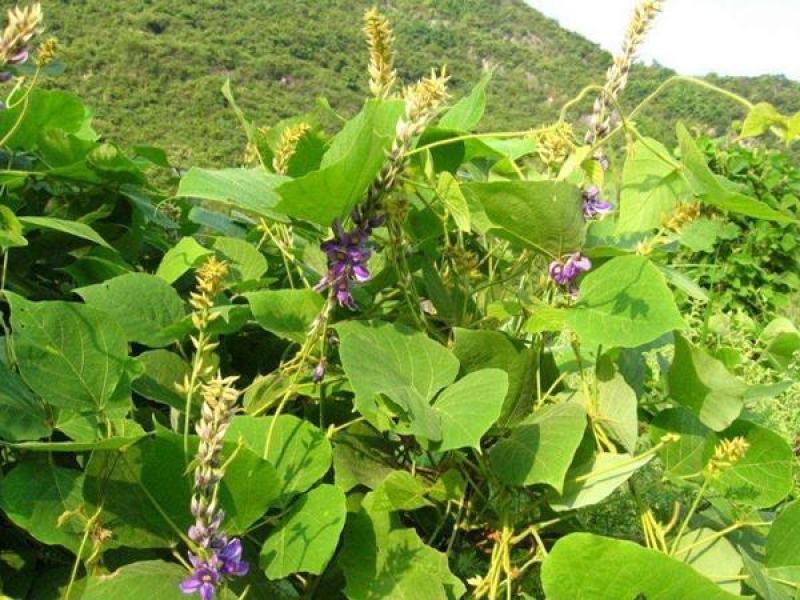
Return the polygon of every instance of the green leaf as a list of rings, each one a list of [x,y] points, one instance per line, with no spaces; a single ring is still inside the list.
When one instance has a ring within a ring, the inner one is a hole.
[[[188,237],[184,237],[166,252],[157,270],[156,275],[171,284],[177,280],[183,275],[201,262],[201,260],[210,255],[212,251],[200,245],[194,238]]]
[[[794,460],[792,449],[780,435],[766,428],[744,420],[739,420],[719,435],[727,440],[739,436],[744,437],[749,446],[744,456],[732,466],[724,470],[713,482],[713,486],[727,497],[739,503],[758,508],[765,508],[773,506],[788,496],[793,486],[792,467]]]
[[[747,386],[729,373],[722,363],[691,343],[682,336],[675,335],[675,354],[669,374],[669,392],[672,399],[694,412],[705,425],[716,431],[724,429],[737,419],[742,409]]]
[[[688,189],[677,167],[660,157],[671,158],[670,152],[660,142],[646,137],[646,142],[638,141],[634,144],[632,152],[626,160],[623,170],[619,212],[616,230],[618,234],[644,231],[659,228],[664,218],[672,212],[681,200],[688,195]]]
[[[724,590],[733,594],[739,594],[741,590],[741,583],[738,578],[744,565],[741,555],[727,538],[718,536],[714,530],[706,528],[687,531],[681,538],[674,555],[684,562],[690,565],[698,572],[712,580]]]
[[[786,131],[788,119],[779,113],[775,107],[766,102],[761,102],[751,108],[742,126],[740,135],[744,138],[757,137],[774,127]]]
[[[572,467],[569,472],[561,495],[550,494],[549,499],[550,506],[557,511],[572,510],[599,503],[610,495],[623,484],[640,468],[651,460],[651,455],[636,457],[626,454],[598,453],[588,460]]]
[[[113,250],[113,248],[98,234],[89,226],[83,223],[51,217],[21,216],[17,218],[24,225],[26,229],[45,229],[60,232],[90,241]]]
[[[474,130],[478,125],[485,111],[487,100],[487,94],[486,90],[494,72],[486,71],[478,82],[468,95],[457,102],[443,115],[438,124],[438,128],[456,131],[467,132]]]
[[[485,368],[502,369],[508,374],[508,388],[498,424],[504,427],[513,424],[530,414],[537,372],[538,356],[536,352],[503,332],[486,330],[470,330],[458,328],[454,330],[455,338],[454,353],[461,363],[462,370],[468,374]]]
[[[260,279],[267,271],[268,266],[266,257],[251,244],[243,240],[227,237],[216,237],[212,243],[212,247],[219,257],[228,263],[232,276],[238,283]]]
[[[244,294],[250,305],[254,318],[262,328],[274,334],[298,343],[303,343],[313,321],[319,314],[325,302],[321,295],[311,290],[286,290],[268,290]]]
[[[49,435],[52,431],[49,415],[45,405],[4,363],[0,361],[0,438],[14,442],[29,440],[35,440]]]
[[[81,296],[88,305],[103,311],[117,320],[122,327],[129,341],[152,347],[167,346],[172,340],[161,335],[162,329],[182,319],[186,313],[184,303],[174,288],[159,277],[144,273],[128,273],[91,286],[75,289],[76,293]]]
[[[281,579],[297,572],[319,574],[324,571],[336,548],[345,523],[346,511],[344,493],[334,485],[322,485],[300,497],[291,510],[276,529],[269,534],[261,550],[260,563],[269,579]]]
[[[136,357],[136,361],[142,366],[144,373],[132,382],[133,391],[149,400],[170,406],[180,411],[185,411],[186,397],[177,391],[176,385],[183,383],[185,377],[190,374],[190,368],[187,362],[179,355],[170,351],[160,349],[145,352]]]
[[[408,472],[398,470],[390,473],[372,495],[372,507],[378,511],[412,511],[432,504],[425,498],[431,488]]]
[[[164,600],[186,600],[186,595],[182,593],[179,587],[180,582],[189,576],[189,571],[177,564],[157,560],[130,563],[107,575],[97,575],[87,578],[85,592],[80,596],[80,600],[141,600],[153,599]]]
[[[465,184],[462,189],[478,199],[492,223],[512,239],[541,252],[551,255],[560,255],[578,250],[584,241],[585,233],[581,192],[576,186],[563,182],[541,181],[497,181]]]
[[[659,413],[653,421],[650,432],[652,443],[658,443],[665,434],[672,433],[680,434],[680,439],[674,443],[666,444],[659,453],[661,461],[666,471],[671,475],[679,477],[698,474],[704,469],[712,455],[718,438],[714,432],[703,424],[697,416],[689,410],[684,408],[670,408]]]
[[[447,171],[443,171],[439,176],[436,188],[436,192],[448,213],[452,218],[459,230],[463,232],[470,232],[471,228],[471,217],[468,204],[455,177]]]
[[[59,518],[65,513],[78,510],[82,503],[81,490],[83,475],[82,471],[55,466],[49,463],[25,462],[19,464],[0,480],[0,507],[8,518],[40,542],[50,545],[61,545],[75,552],[79,547],[82,535],[83,524],[79,518],[69,519],[59,527]]]
[[[65,453],[78,453],[93,450],[120,450],[136,443],[147,435],[140,427],[138,431],[133,431],[134,427],[139,425],[132,421],[131,431],[124,435],[119,435],[97,439],[90,441],[62,441],[58,442],[42,441],[33,441],[10,444],[6,444],[11,447],[32,452]]]
[[[283,176],[270,174],[262,168],[232,168],[216,170],[193,167],[181,178],[176,196],[193,198],[213,201],[257,215],[270,218],[281,217],[275,209],[280,199],[276,189],[289,179]]]
[[[510,436],[499,441],[491,450],[489,456],[489,463],[492,470],[501,480],[510,485],[525,486],[537,484],[547,484],[561,492],[568,469],[579,446],[586,427],[586,412],[580,404],[568,402],[544,407],[512,430]]]
[[[559,540],[542,565],[542,583],[548,600],[574,600],[578,598],[597,600],[632,600],[642,595],[650,600],[732,600],[741,597],[724,590],[689,566],[660,552],[642,547],[629,541],[607,538],[587,533],[573,533]]]
[[[526,324],[526,330],[531,333],[557,332],[564,329],[566,322],[567,313],[563,308],[553,307],[546,304],[533,306],[532,314]]]
[[[693,192],[704,202],[721,209],[759,219],[788,223],[796,220],[771,208],[767,204],[726,187],[712,172],[708,166],[704,156],[683,124],[678,123],[677,132],[686,176]]]
[[[395,468],[394,453],[394,445],[369,426],[363,423],[358,423],[342,431],[337,433],[334,439],[333,452],[333,457],[335,476],[335,484],[347,492],[358,485],[363,485],[368,488],[376,489]]]
[[[577,334],[584,345],[591,348],[601,345],[605,348],[619,347],[632,348],[651,342],[667,332],[677,329],[683,329],[686,325],[680,314],[662,273],[648,259],[638,256],[624,256],[614,258],[586,275],[581,284],[579,298],[575,306],[568,310],[566,319],[567,323]]]
[[[434,409],[440,416],[442,439],[434,444],[436,451],[445,451],[465,447],[479,448],[481,438],[497,420],[500,416],[508,385],[508,375],[500,369],[483,369],[469,374],[444,390],[435,401]]]
[[[33,89],[28,97],[28,102],[19,103],[13,108],[0,112],[0,138],[4,138],[13,129],[15,130],[6,143],[8,147],[17,150],[31,150],[36,147],[39,136],[46,132],[56,129],[75,134],[84,139],[94,139],[96,135],[91,128],[91,112],[73,93],[57,90]],[[21,122],[16,126],[23,112]]]
[[[787,567],[797,569],[800,574],[800,545],[798,541],[800,534],[800,500],[796,500],[782,509],[770,528],[766,544],[766,554],[765,565],[771,569],[783,568]]]
[[[446,555],[424,544],[414,529],[398,529],[392,530],[385,513],[369,513],[363,508],[349,520],[345,531],[343,547],[338,562],[346,578],[346,595],[349,600],[379,600],[386,599],[419,600],[456,600],[462,596],[465,590],[463,584],[450,572]],[[369,505],[370,495],[363,504]]]
[[[332,453],[330,443],[322,431],[307,421],[298,418],[292,415],[280,415],[273,431],[269,452],[265,457],[275,468],[280,479],[278,493],[284,501],[289,496],[304,492],[325,475],[331,467]],[[274,417],[237,416],[233,418],[226,433],[226,440],[237,443],[241,438],[250,450],[259,456],[264,456],[267,439]]]
[[[110,316],[89,306],[64,302],[29,302],[16,294],[6,293],[12,308],[11,318],[14,346],[22,377],[31,389],[51,405],[85,411],[102,411],[107,407],[125,371],[128,349],[124,333]]]
[[[335,219],[345,217],[353,207],[363,199],[365,193],[380,171],[386,160],[386,153],[394,139],[396,122],[404,110],[404,102],[397,100],[369,100],[359,114],[346,124],[336,137],[322,160],[321,168],[299,178],[282,184],[277,190],[281,197],[277,210],[292,217],[328,227]]]
[[[638,403],[636,393],[627,383],[621,374],[617,373],[608,380],[599,378],[596,385],[597,393],[596,417],[602,427],[612,439],[618,442],[629,452],[634,452],[637,444],[639,427],[637,409]]]
[[[0,205],[0,248],[5,252],[10,248],[27,246],[28,243],[23,234],[23,229],[22,224],[16,215],[8,206]]]
[[[356,406],[359,412],[381,429],[389,428],[388,414],[389,408],[379,402],[383,395],[397,407],[394,414],[407,424],[409,432],[436,442],[442,439],[440,416],[430,405],[437,392],[455,380],[460,363],[446,348],[421,333],[396,325],[379,322],[352,321],[335,325],[341,339],[340,354],[344,369],[349,378],[356,396]]]

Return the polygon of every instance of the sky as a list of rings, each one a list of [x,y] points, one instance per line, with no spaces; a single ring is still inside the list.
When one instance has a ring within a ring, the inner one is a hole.
[[[726,75],[783,74],[800,82],[800,0],[665,0],[664,10],[642,48],[640,58],[648,64],[654,60],[683,74],[702,75],[713,72]],[[577,32],[614,53],[619,49],[630,15],[638,0],[527,0],[529,4],[558,21],[565,28]]]

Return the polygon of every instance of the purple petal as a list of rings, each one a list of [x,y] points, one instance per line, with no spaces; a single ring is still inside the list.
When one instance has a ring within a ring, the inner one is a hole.
[[[200,588],[200,593],[202,600],[212,600],[215,594],[215,586],[210,583],[204,583]]]
[[[203,584],[197,576],[194,575],[182,581],[179,585],[180,590],[185,594],[190,594],[194,592],[198,591]]]
[[[362,265],[355,265],[352,269],[354,275],[357,281],[361,282],[365,282],[369,280],[371,276],[370,272]]]

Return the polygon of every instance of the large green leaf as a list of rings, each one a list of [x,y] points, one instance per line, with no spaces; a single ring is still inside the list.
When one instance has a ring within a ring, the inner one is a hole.
[[[280,199],[275,189],[288,180],[286,177],[270,174],[260,167],[251,169],[239,168],[232,168],[216,170],[193,167],[181,179],[176,196],[187,197],[213,201],[258,215],[273,218],[279,213],[274,210]]]
[[[628,384],[620,373],[615,373],[613,377],[606,379],[598,378],[596,386],[597,398],[595,417],[603,428],[613,440],[621,444],[626,451],[635,452],[639,433],[638,415],[637,411],[638,403],[635,391]]]
[[[75,95],[65,91],[55,90],[33,89],[28,98],[28,102],[19,103],[13,108],[0,112],[0,138],[4,138],[15,126],[24,111],[24,116],[6,143],[8,147],[17,150],[30,150],[36,147],[39,136],[56,129],[75,134],[86,139],[92,139],[96,137],[91,128],[91,112]]]
[[[724,365],[701,349],[693,345],[681,335],[675,335],[675,354],[669,374],[669,389],[670,397],[695,413],[705,425],[716,431],[724,430],[738,417],[742,409],[747,386],[728,372]]]
[[[343,431],[337,433],[334,439],[333,452],[333,457],[336,485],[340,487],[346,492],[358,485],[363,485],[368,488],[373,489],[377,488],[393,470],[396,466],[394,458],[394,445],[368,425],[361,423],[357,423]]]
[[[665,435],[669,433],[676,433],[681,437],[674,443],[667,444],[662,448],[659,454],[662,463],[667,473],[676,477],[700,474],[707,464],[713,453],[718,437],[710,428],[706,427],[694,413],[684,408],[670,408],[659,413],[653,421],[650,432],[652,442],[657,443]]]
[[[692,191],[704,202],[721,209],[755,218],[785,223],[797,220],[771,208],[765,203],[733,190],[726,186],[711,170],[708,166],[704,156],[683,124],[679,123],[677,127],[677,134],[680,145],[682,160],[685,167],[685,172]]]
[[[766,508],[776,504],[785,498],[793,489],[792,467],[794,460],[792,449],[780,435],[766,428],[744,420],[739,420],[719,435],[727,439],[739,436],[744,437],[750,446],[744,456],[732,466],[724,470],[713,482],[714,487],[728,497],[737,502],[758,508]]]
[[[260,563],[269,579],[281,579],[297,572],[320,574],[324,571],[338,544],[340,535],[344,527],[346,514],[345,496],[341,489],[335,486],[324,484],[300,497],[278,527],[268,535],[261,551]]]
[[[269,451],[265,457],[274,466],[280,479],[279,490],[281,498],[304,492],[325,475],[331,466],[332,452],[330,444],[324,433],[308,421],[300,419],[292,415],[280,415],[274,428]],[[232,442],[244,441],[248,448],[259,456],[264,456],[267,438],[275,417],[236,416],[232,421],[226,433],[226,439]]]
[[[186,600],[187,596],[180,591],[179,586],[181,581],[189,576],[188,570],[177,564],[157,560],[130,563],[107,575],[95,575],[87,579],[84,593],[80,596],[80,600],[155,600]]]
[[[492,71],[486,71],[468,95],[457,102],[445,112],[438,124],[438,128],[466,132],[471,131],[478,126],[485,110],[487,101],[487,94],[486,90],[492,78]]]
[[[381,483],[371,496],[373,509],[379,511],[413,511],[431,504],[425,497],[430,491],[430,487],[407,471],[395,470],[390,473]]]
[[[250,305],[254,317],[258,324],[266,330],[279,336],[302,344],[306,337],[313,321],[319,314],[325,302],[321,295],[311,290],[285,290],[268,290],[249,293],[245,295]]]
[[[87,304],[105,312],[116,319],[126,333],[128,341],[135,342],[152,347],[165,346],[172,341],[161,334],[162,329],[182,319],[185,314],[184,302],[173,287],[157,276],[144,273],[128,273],[100,283],[75,290]]]
[[[90,241],[106,248],[113,249],[105,240],[88,225],[84,223],[51,217],[37,216],[21,216],[17,218],[24,225],[26,230],[35,229],[43,229],[55,231],[63,233]]]
[[[671,158],[668,149],[655,140],[646,137],[646,143],[638,140],[627,158],[624,167],[618,219],[616,229],[618,233],[626,233],[644,231],[660,227],[664,218],[671,213],[678,204],[689,192],[678,168],[665,159]]]
[[[379,322],[352,321],[336,325],[341,339],[340,354],[342,362],[356,395],[356,408],[365,416],[383,429],[390,427],[386,416],[390,408],[407,425],[408,431],[434,441],[442,440],[440,416],[430,405],[437,392],[455,380],[460,363],[446,348],[421,333],[396,325]],[[395,406],[386,406],[386,402],[381,402],[382,395]]]
[[[503,426],[513,424],[531,413],[538,365],[537,355],[535,351],[503,332],[488,330],[470,330],[458,328],[454,330],[455,338],[454,353],[461,363],[462,370],[467,373],[486,368],[502,369],[508,373],[508,388],[498,423]]]
[[[499,441],[492,449],[489,455],[489,460],[492,470],[501,480],[510,485],[520,485],[547,484],[561,492],[565,477],[583,436],[586,426],[586,412],[580,404],[569,402],[546,407],[538,411],[531,417],[512,429],[510,436]]]
[[[512,239],[534,249],[553,255],[561,255],[578,250],[584,241],[585,229],[582,207],[581,191],[575,186],[564,182],[542,181],[497,181],[464,184],[463,190],[478,199],[492,223]]]
[[[580,598],[595,600],[633,600],[640,596],[653,600],[732,600],[741,596],[727,592],[686,564],[657,551],[642,547],[629,541],[607,538],[587,533],[573,533],[559,540],[542,565],[542,581],[547,600],[573,600]]]
[[[21,374],[27,385],[46,401],[56,406],[85,411],[106,409],[123,375],[127,361],[127,346],[125,334],[112,317],[94,308],[80,304],[63,302],[30,302],[15,294],[7,293],[12,309],[13,340]]]
[[[51,418],[45,405],[4,363],[0,361],[0,439],[15,442],[26,440],[35,440],[49,435],[52,431]]]
[[[176,353],[162,349],[144,352],[135,358],[143,370],[143,374],[132,382],[132,390],[149,400],[162,403],[181,411],[185,411],[186,396],[178,392],[176,385],[183,383],[185,377],[190,374],[190,367],[186,360]]]
[[[800,585],[800,545],[798,541],[800,537],[800,499],[786,506],[781,511],[771,527],[767,539],[765,564],[769,570],[769,574],[782,580],[791,582],[796,585]]]
[[[266,258],[254,245],[240,239],[228,237],[216,237],[213,242],[212,246],[214,250],[229,266],[231,278],[237,282],[244,282],[260,279],[267,271],[268,266]]]
[[[552,508],[558,511],[575,509],[599,503],[610,495],[623,484],[639,469],[649,462],[653,456],[634,457],[628,454],[614,454],[602,452],[573,466],[570,470],[565,481],[562,495],[550,494],[549,501]]]
[[[581,282],[579,300],[567,313],[566,322],[578,335],[582,343],[588,347],[593,348],[601,345],[605,348],[619,347],[632,348],[651,342],[669,331],[685,328],[686,324],[681,317],[671,292],[667,286],[663,274],[648,259],[638,256],[623,256],[612,259],[587,275]]]
[[[361,510],[349,519],[345,531],[343,548],[338,560],[346,579],[346,595],[349,600],[382,600],[395,598],[405,600],[456,600],[462,596],[465,590],[463,584],[450,572],[446,555],[424,544],[414,529],[393,529],[387,514],[368,510],[372,500],[369,495],[365,500]]]
[[[81,488],[83,481],[83,473],[78,470],[59,467],[49,463],[26,462],[16,466],[0,482],[0,507],[9,519],[36,539],[45,544],[64,546],[76,552],[81,542],[83,522],[77,517],[65,520],[62,525],[58,522],[64,513],[78,510],[82,503]]]
[[[188,271],[196,266],[206,257],[213,253],[212,251],[200,245],[194,238],[189,237],[185,237],[180,240],[165,253],[157,270],[156,275],[170,284],[174,282]]]
[[[336,137],[322,160],[321,168],[297,179],[284,183],[277,190],[282,199],[276,209],[292,217],[328,227],[336,218],[344,217],[360,201],[386,161],[386,152],[394,139],[396,123],[404,108],[404,102],[397,100],[369,100],[359,114],[346,124]]]
[[[504,371],[497,369],[483,369],[469,374],[444,390],[437,398],[434,405],[434,410],[440,416],[442,439],[433,445],[437,450],[442,451],[465,447],[479,448],[481,438],[499,418],[508,386],[508,376]]]
[[[719,537],[713,529],[702,528],[688,531],[682,536],[674,554],[677,558],[690,565],[697,571],[712,580],[723,589],[734,594],[739,594],[741,590],[741,584],[739,577],[743,567],[743,559],[732,543],[724,537]]]

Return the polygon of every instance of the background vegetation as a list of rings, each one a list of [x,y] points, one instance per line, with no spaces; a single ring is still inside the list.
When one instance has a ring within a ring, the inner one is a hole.
[[[366,59],[360,19],[353,18],[374,3],[367,0],[243,0],[176,2],[169,0],[44,0],[43,7],[50,16],[47,28],[64,42],[68,76],[52,83],[76,92],[95,108],[98,130],[125,145],[147,143],[165,146],[176,163],[207,165],[239,161],[244,137],[219,91],[226,77],[231,79],[243,109],[263,126],[315,108],[314,98],[325,96],[336,111],[348,115],[359,109],[366,90]],[[453,92],[462,94],[476,82],[484,65],[497,67],[482,129],[486,131],[530,127],[557,118],[559,108],[587,84],[602,80],[612,57],[593,43],[568,31],[519,0],[396,0],[381,8],[396,25],[398,74],[406,81],[414,81],[427,72],[431,55],[449,67]],[[640,118],[642,132],[663,139],[674,139],[670,123],[677,118],[724,133],[734,119],[743,117],[740,106],[702,91],[684,87],[671,90]],[[800,105],[800,84],[781,77],[766,76],[755,78],[708,78],[744,96],[770,102],[785,113]],[[634,106],[673,73],[664,67],[635,67],[623,104]]]

